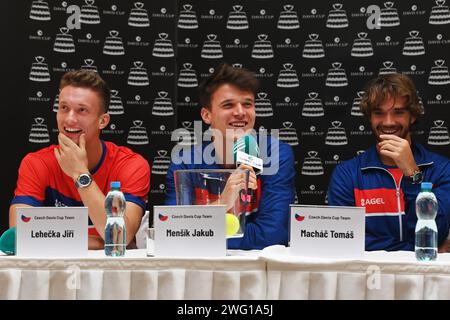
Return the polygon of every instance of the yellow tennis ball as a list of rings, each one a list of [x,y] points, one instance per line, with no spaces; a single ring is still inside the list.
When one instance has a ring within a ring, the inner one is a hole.
[[[228,236],[232,236],[236,234],[236,233],[239,229],[240,224],[238,219],[235,215],[228,213],[226,213],[226,235]]]

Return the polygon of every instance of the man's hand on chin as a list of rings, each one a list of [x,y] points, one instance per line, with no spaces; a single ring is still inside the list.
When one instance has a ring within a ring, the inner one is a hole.
[[[411,148],[409,141],[405,139],[399,137],[395,135],[384,134],[380,136],[381,140],[378,144],[379,151],[381,155],[391,158],[395,163],[398,168],[402,171],[405,176],[409,176],[413,174],[417,167]]]
[[[86,145],[85,134],[81,134],[79,140],[79,146],[68,137],[61,133],[58,136],[59,148],[54,149],[55,156],[62,170],[75,181],[80,174],[88,172],[88,162],[86,149]]]

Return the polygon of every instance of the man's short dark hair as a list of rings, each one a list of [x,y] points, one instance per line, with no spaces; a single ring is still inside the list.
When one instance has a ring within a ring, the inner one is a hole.
[[[246,69],[232,66],[226,63],[222,63],[216,68],[214,73],[200,84],[199,89],[199,100],[201,107],[206,107],[207,109],[211,109],[211,98],[215,91],[221,86],[225,84],[229,84],[234,86],[243,91],[251,92],[255,97],[259,86],[259,82],[254,75],[254,73]]]
[[[101,104],[103,113],[107,113],[108,111],[110,100],[110,89],[106,82],[103,80],[97,72],[88,70],[81,69],[65,73],[61,79],[59,87],[60,90],[67,86],[72,86],[77,87],[88,88],[92,90],[98,94],[101,99]]]
[[[398,73],[381,75],[367,83],[365,90],[360,106],[362,112],[366,118],[370,119],[371,114],[375,108],[379,106],[384,100],[391,98],[395,99],[398,98],[403,98],[407,101],[405,106],[412,116],[417,120],[423,112],[423,107],[420,103],[416,88],[412,80],[408,76]]]

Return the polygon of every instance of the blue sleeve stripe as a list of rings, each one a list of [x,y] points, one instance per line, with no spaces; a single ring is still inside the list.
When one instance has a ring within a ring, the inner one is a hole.
[[[24,204],[32,206],[38,207],[43,205],[43,202],[31,196],[15,196],[11,202],[11,205],[18,204]]]
[[[128,193],[124,193],[124,194],[126,201],[131,202],[132,202],[138,205],[144,210],[145,210],[146,206],[145,202],[142,198]]]

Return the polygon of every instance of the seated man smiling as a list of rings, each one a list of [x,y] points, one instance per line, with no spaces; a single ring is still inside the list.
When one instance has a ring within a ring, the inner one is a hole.
[[[328,191],[328,204],[336,206],[361,206],[366,208],[366,250],[414,250],[415,240],[415,228],[417,220],[415,202],[422,181],[431,182],[439,204],[436,220],[438,228],[438,242],[441,246],[441,250],[445,250],[444,243],[449,231],[450,219],[450,160],[427,150],[420,144],[413,141],[411,136],[414,126],[421,115],[422,110],[414,83],[407,76],[400,74],[381,75],[368,83],[360,105],[363,113],[370,122],[377,143],[356,158],[343,162],[336,167],[332,175]]]
[[[101,130],[108,125],[110,118],[108,111],[110,91],[106,83],[95,71],[80,70],[66,73],[62,78],[60,83],[59,106],[56,117],[59,132],[57,144],[26,155],[22,161],[19,169],[17,185],[9,211],[9,223],[11,228],[16,222],[16,207],[33,206],[87,206],[89,215],[89,249],[102,249],[104,245],[104,232],[106,217],[104,206],[105,196],[109,190],[111,181],[120,181],[126,200],[126,210],[125,221],[127,229],[127,244],[133,240],[145,209],[150,182],[150,169],[146,160],[141,156],[128,149],[100,139]]]
[[[175,170],[198,169],[215,169],[236,168],[233,153],[233,144],[241,137],[252,132],[255,122],[255,96],[258,86],[258,81],[250,71],[225,64],[220,64],[212,75],[201,84],[200,91],[201,116],[204,122],[211,128],[213,143],[207,142],[184,150],[178,155],[172,154],[172,161],[167,174],[167,189],[166,204],[171,205],[176,204],[176,196],[174,174]],[[294,203],[295,189],[294,181],[295,175],[293,151],[289,145],[278,140],[273,137],[259,135],[259,145],[264,164],[264,169],[261,175],[256,175],[252,167],[240,164],[237,168],[250,170],[249,188],[254,190],[246,209],[247,211],[244,237],[228,239],[228,249],[261,249],[267,246],[277,244],[287,245],[288,241],[289,217],[289,204]],[[245,187],[244,178],[237,170],[228,180],[224,192],[225,198],[229,197],[231,203],[237,197],[238,191]],[[212,190],[202,189],[201,194],[208,193]],[[212,159],[205,159],[204,154],[212,155]],[[197,164],[194,159],[202,159]]]

